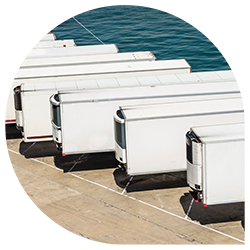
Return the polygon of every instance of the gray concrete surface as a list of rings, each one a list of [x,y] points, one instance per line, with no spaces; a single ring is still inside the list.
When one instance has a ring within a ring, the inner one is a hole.
[[[20,149],[21,139],[8,139],[7,144],[11,161],[16,174],[25,191],[41,211],[62,227],[82,237],[100,242],[118,244],[244,244],[244,203],[229,204],[204,207],[200,204],[194,202],[188,214],[188,210],[192,199],[189,193],[190,188],[186,185],[185,172],[148,176],[134,177],[125,191],[124,188],[129,181],[124,172],[115,168],[116,162],[112,153],[99,154],[95,155],[71,156],[62,157],[57,153],[53,156],[32,158],[32,154],[26,155],[20,155],[26,150]],[[36,147],[37,153],[42,151],[37,143]]]

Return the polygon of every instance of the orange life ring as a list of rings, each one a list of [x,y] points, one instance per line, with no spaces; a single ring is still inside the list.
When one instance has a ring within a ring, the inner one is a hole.
[[[30,23],[28,24],[22,25],[22,26],[14,31],[11,35],[14,36],[20,36],[31,35],[46,34],[50,34],[50,30],[45,25],[38,23]]]

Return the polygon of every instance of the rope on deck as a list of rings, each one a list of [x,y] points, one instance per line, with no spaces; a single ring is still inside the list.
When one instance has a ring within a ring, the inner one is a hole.
[[[90,31],[83,25],[74,17],[71,17],[81,26],[95,38],[100,42],[103,44],[104,44],[101,40]]]

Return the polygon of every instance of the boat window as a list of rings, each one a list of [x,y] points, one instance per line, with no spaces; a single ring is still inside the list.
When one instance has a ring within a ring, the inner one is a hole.
[[[120,123],[115,120],[115,139],[119,146],[123,149],[127,148],[126,147],[125,138],[125,125],[124,123]]]
[[[21,86],[18,86],[14,88],[14,102],[15,110],[20,111],[22,110],[21,97]]]
[[[190,137],[190,133],[187,133],[186,136],[186,157],[188,161],[192,164],[193,163],[192,154],[192,139]]]
[[[60,106],[57,106],[52,104],[52,120],[55,125],[59,127],[61,126],[60,111]]]
[[[192,145],[192,143],[201,143],[200,139],[197,137],[193,131],[188,131],[190,132],[186,133],[186,156],[188,161],[192,164],[193,164]]]

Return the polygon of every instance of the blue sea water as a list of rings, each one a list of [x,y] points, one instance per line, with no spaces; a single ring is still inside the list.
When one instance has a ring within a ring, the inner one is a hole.
[[[90,10],[74,17],[105,44],[116,44],[121,52],[152,51],[158,60],[179,59],[186,59],[191,66],[193,72],[202,71],[230,70],[230,68],[223,56],[208,38],[195,28],[181,19],[168,13],[160,11],[155,9],[137,6],[124,5],[112,6]],[[86,45],[96,45],[101,43],[76,22],[72,17],[50,31],[55,34],[58,39],[74,39],[77,46]]]

